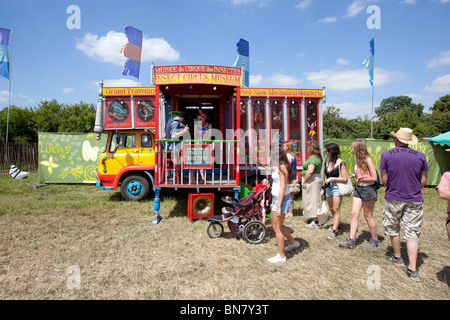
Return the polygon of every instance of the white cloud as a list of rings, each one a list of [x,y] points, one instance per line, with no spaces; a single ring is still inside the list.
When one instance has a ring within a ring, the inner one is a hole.
[[[123,65],[126,59],[120,51],[120,50],[127,42],[126,34],[113,31],[109,31],[106,36],[98,36],[87,32],[84,37],[76,42],[76,48],[90,57],[103,62],[111,63],[115,65]],[[141,58],[141,62],[148,62],[158,60],[175,61],[179,59],[180,53],[171,47],[169,43],[162,38],[148,38],[144,35]]]
[[[368,79],[367,69],[362,68],[363,69],[334,70],[330,69],[326,69],[316,72],[309,72],[305,73],[306,79],[314,86],[321,87],[324,83],[327,87],[327,89],[341,91],[348,91],[364,89],[370,87]],[[379,68],[375,68],[374,72],[375,76],[375,86],[383,86],[393,82],[399,81],[404,79],[407,77],[403,73],[396,71],[389,71]]]
[[[280,74],[273,74],[273,75],[266,77],[259,75],[250,76],[250,87],[263,87],[282,88],[286,88],[298,86],[304,81],[288,75]]]
[[[267,5],[271,0],[232,0],[232,4],[234,5],[249,4],[254,3],[258,3],[259,7],[263,7]]]
[[[340,109],[342,117],[347,118],[354,119],[358,117],[359,116],[363,117],[368,114],[370,120],[372,113],[372,103],[370,102],[362,102],[360,103],[343,103],[333,104],[327,103],[324,107],[328,107],[332,105]],[[374,103],[374,109],[378,107],[379,105],[378,103]]]
[[[0,102],[8,102],[9,96],[9,91],[7,90],[3,90],[1,91],[0,92]]]
[[[428,69],[429,68],[444,66],[450,65],[450,50],[446,51],[440,52],[439,56],[432,59],[427,65]]]
[[[401,1],[400,4],[414,4],[418,1],[416,0],[403,0],[405,1]]]
[[[340,58],[336,60],[336,63],[339,65],[348,65],[349,63],[349,61],[345,59],[341,58]]]
[[[335,16],[331,17],[328,17],[321,19],[318,20],[318,23],[332,23],[337,21],[337,17]]]
[[[357,15],[366,8],[366,1],[362,1],[356,0],[357,1],[353,1],[351,5],[347,8],[347,15],[344,17],[349,17],[351,18],[356,16]]]
[[[313,1],[311,0],[305,0],[300,2],[294,7],[297,9],[304,10],[311,5]]]
[[[352,2],[352,3],[347,9],[347,14],[343,17],[348,18],[352,18],[356,16],[364,10],[366,10],[370,3],[378,2],[380,0],[356,0]]]
[[[74,91],[74,88],[63,88],[63,92],[66,93],[70,93]]]
[[[425,89],[426,91],[433,92],[442,93],[446,93],[450,92],[450,73],[446,75],[442,76],[434,80],[431,86],[426,86]]]
[[[136,87],[137,85],[136,81],[134,80],[124,78],[121,78],[117,79],[103,79],[104,87]],[[91,86],[96,87],[98,88],[99,84],[98,81],[91,81],[90,84]]]

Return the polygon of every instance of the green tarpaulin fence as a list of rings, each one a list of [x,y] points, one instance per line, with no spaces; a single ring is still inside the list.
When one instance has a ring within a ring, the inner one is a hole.
[[[411,145],[409,147],[425,154],[430,170],[428,173],[428,185],[434,186],[439,184],[442,174],[450,168],[450,153],[445,151],[445,147],[433,144],[428,141],[421,141],[416,145]],[[324,146],[328,143],[337,143],[340,147],[341,157],[346,163],[350,173],[354,173],[355,158],[351,150],[351,144],[354,140],[338,139],[324,139]],[[379,167],[381,156],[383,152],[395,147],[393,140],[388,141],[382,140],[366,140],[366,144],[369,152],[373,158],[377,169],[379,172]]]
[[[107,135],[102,135],[102,140],[96,140],[95,134],[55,133],[49,133],[39,132],[39,182],[52,183],[96,183],[96,178],[94,172],[98,165],[98,158],[105,143]],[[422,141],[415,145],[410,147],[425,154],[430,168],[428,175],[428,185],[438,185],[442,174],[450,168],[450,152],[445,151],[446,147],[440,146],[427,141]],[[338,139],[325,139],[324,145],[331,142],[337,143],[340,147],[341,153],[341,157],[346,163],[351,173],[353,173],[355,163],[355,159],[351,151],[351,144],[354,140]],[[380,157],[383,152],[394,147],[393,141],[377,140],[366,140],[368,149],[374,160],[377,170],[379,167]]]
[[[38,137],[39,158],[38,163],[39,179],[39,183],[95,183],[97,180],[94,171],[98,166],[98,158],[102,149],[106,142],[106,135],[103,135],[101,140],[96,140],[95,134],[57,133],[51,133],[39,132]]]

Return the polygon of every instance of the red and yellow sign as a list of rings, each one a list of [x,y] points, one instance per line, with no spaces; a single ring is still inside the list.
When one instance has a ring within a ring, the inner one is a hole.
[[[241,96],[251,96],[268,97],[266,96],[275,97],[297,97],[318,98],[323,98],[323,89],[284,89],[262,88],[241,88]]]
[[[155,85],[184,84],[211,84],[235,86],[241,86],[241,69],[239,68],[223,66],[201,65],[177,65],[175,66],[167,66],[155,67],[155,71],[154,75],[155,79]]]
[[[103,96],[150,96],[155,95],[155,87],[104,87],[103,90]]]

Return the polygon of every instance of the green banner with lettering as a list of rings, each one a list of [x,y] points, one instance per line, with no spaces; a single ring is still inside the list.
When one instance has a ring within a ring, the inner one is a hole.
[[[106,135],[102,135],[102,140],[97,140],[94,134],[78,133],[51,133],[39,132],[38,137],[39,158],[38,162],[39,180],[40,183],[94,183],[97,181],[94,170],[98,167],[99,156],[106,141]]]
[[[432,143],[428,141],[421,141],[416,145],[409,145],[411,149],[419,151],[425,154],[430,170],[428,173],[428,185],[433,186],[438,185],[441,177],[445,171],[449,170],[450,166],[450,153],[445,151],[446,148]],[[350,173],[354,173],[355,159],[354,155],[352,154],[351,147],[353,140],[339,139],[326,139],[324,142],[324,146],[328,143],[335,143],[339,145],[341,154],[340,156],[345,162]],[[379,173],[379,166],[382,153],[395,147],[393,140],[388,141],[382,140],[365,140],[369,152],[373,158],[377,170]]]

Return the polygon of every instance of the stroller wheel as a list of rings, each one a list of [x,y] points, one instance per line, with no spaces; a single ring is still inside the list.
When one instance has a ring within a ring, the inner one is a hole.
[[[248,243],[253,244],[258,244],[265,240],[266,233],[266,229],[265,225],[261,222],[257,220],[252,220],[246,224],[243,231],[243,237]]]
[[[208,226],[207,229],[207,233],[210,238],[216,238],[221,237],[224,231],[224,228],[222,224],[218,222],[214,221],[211,221]]]

